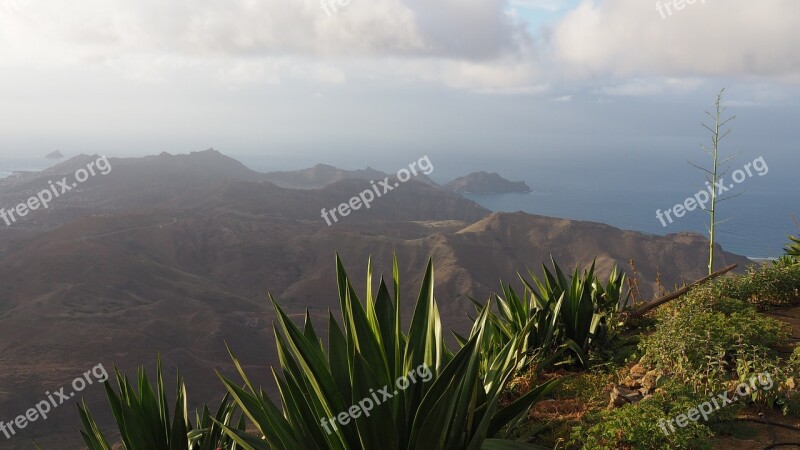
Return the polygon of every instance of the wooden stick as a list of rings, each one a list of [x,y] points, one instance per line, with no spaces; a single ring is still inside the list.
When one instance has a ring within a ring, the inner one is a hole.
[[[694,282],[674,292],[654,300],[630,313],[629,317],[640,317],[652,310],[666,303],[682,296],[695,287],[703,284],[731,271],[737,267],[737,265],[733,264],[712,274]]]

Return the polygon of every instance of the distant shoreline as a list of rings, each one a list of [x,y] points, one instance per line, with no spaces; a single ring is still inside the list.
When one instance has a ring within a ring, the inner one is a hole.
[[[6,178],[14,175],[18,173],[32,172],[36,172],[44,170],[58,163],[56,161],[43,159],[17,160],[9,160],[5,161],[0,158],[0,179]]]
[[[752,261],[759,264],[765,264],[771,262],[777,261],[779,258],[775,257],[769,257],[765,258],[761,257],[750,257],[748,256],[747,258]]]

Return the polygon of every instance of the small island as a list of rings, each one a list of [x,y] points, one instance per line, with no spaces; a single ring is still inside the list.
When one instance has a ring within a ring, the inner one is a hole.
[[[512,182],[502,177],[499,174],[482,171],[472,173],[468,175],[458,178],[444,185],[444,189],[461,194],[490,194],[513,193],[527,193],[531,192],[530,187],[523,181]]]
[[[45,158],[48,159],[54,160],[55,159],[60,159],[64,158],[64,156],[60,151],[56,150],[46,155]]]

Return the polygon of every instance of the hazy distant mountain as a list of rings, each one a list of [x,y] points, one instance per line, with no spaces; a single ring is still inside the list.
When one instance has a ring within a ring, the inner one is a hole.
[[[472,312],[468,296],[481,300],[499,287],[499,280],[515,283],[517,270],[535,269],[552,254],[563,267],[587,266],[595,256],[600,273],[607,273],[615,263],[627,269],[628,260],[634,258],[644,295],[654,292],[657,273],[666,287],[705,275],[706,239],[694,234],[651,236],[599,224],[523,214],[494,214],[457,194],[413,180],[400,185],[329,227],[320,216],[321,208],[332,209],[372,186],[366,179],[341,179],[316,189],[285,189],[215,150],[182,155],[163,154],[144,158],[110,159],[112,170],[106,175],[94,177],[44,210],[33,211],[24,221],[0,231],[0,416],[15,417],[48,390],[52,391],[101,361],[109,370],[114,362],[127,371],[142,363],[152,363],[160,351],[167,367],[180,364],[195,401],[211,401],[204,393],[222,393],[213,369],[231,374],[226,341],[245,365],[264,369],[277,362],[271,325],[273,316],[266,296],[271,292],[298,320],[307,307],[314,320],[325,320],[329,310],[339,309],[333,263],[335,253],[340,253],[361,293],[367,260],[371,255],[376,271],[390,276],[391,257],[397,255],[403,280],[403,311],[408,317],[427,258],[435,259],[437,297],[446,327],[463,327],[466,312]],[[14,441],[25,447],[35,437],[46,448],[79,448],[74,431],[78,426],[74,403],[56,410],[45,427],[30,427]],[[82,155],[12,184],[0,185],[0,198],[7,207],[22,201],[26,195],[83,166],[97,156]],[[85,390],[92,411],[106,411],[103,388]],[[719,250],[717,264],[747,263],[746,259]],[[268,370],[254,371],[255,382],[272,387]]]
[[[385,177],[383,172],[368,167],[367,169],[350,171],[323,164],[319,164],[307,169],[294,171],[272,172],[265,174],[265,180],[269,181],[277,185],[285,188],[308,189],[313,189],[320,188],[344,179],[356,179],[368,181]]]
[[[480,171],[458,178],[444,185],[444,189],[459,193],[488,194],[517,192],[526,193],[532,191],[524,181],[513,182],[506,179],[495,173],[489,173],[484,171]]]
[[[60,159],[64,158],[64,155],[59,151],[57,150],[47,154],[45,157],[47,159]]]
[[[281,187],[299,189],[314,189],[321,188],[341,180],[352,179],[369,181],[376,180],[381,180],[388,175],[383,172],[370,168],[362,170],[344,170],[328,165],[322,164],[318,164],[310,168],[296,171],[272,172],[264,174],[264,180],[269,181]],[[436,186],[436,183],[431,180],[426,175],[419,173],[412,179],[431,185]]]

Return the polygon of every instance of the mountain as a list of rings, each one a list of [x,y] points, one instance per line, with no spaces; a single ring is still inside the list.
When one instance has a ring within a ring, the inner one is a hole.
[[[483,194],[491,194],[518,192],[525,193],[532,191],[524,181],[513,182],[506,179],[495,173],[490,173],[483,171],[479,171],[456,179],[444,185],[444,189],[454,192],[460,193]]]
[[[284,188],[309,189],[317,189],[345,179],[355,179],[368,181],[376,179],[382,179],[387,175],[382,172],[368,167],[367,169],[350,171],[323,164],[318,164],[310,168],[302,170],[293,171],[271,172],[266,174],[264,179]]]
[[[278,186],[286,188],[301,189],[316,189],[321,188],[342,180],[351,179],[369,181],[376,180],[382,180],[387,174],[369,167],[362,170],[345,170],[337,168],[333,166],[322,164],[318,164],[310,168],[294,171],[271,172],[264,174],[264,180],[269,181]],[[424,174],[418,173],[413,179],[434,186],[438,185]]]
[[[64,158],[64,155],[59,151],[57,150],[47,154],[45,157],[47,159],[60,159]]]
[[[563,267],[588,266],[596,256],[598,270],[605,276],[615,264],[627,269],[629,258],[635,261],[643,296],[654,293],[658,275],[666,287],[705,275],[706,239],[694,234],[652,236],[599,224],[516,213],[492,213],[457,194],[414,180],[401,184],[330,226],[320,216],[321,208],[332,209],[372,187],[366,179],[339,179],[319,188],[286,189],[218,152],[211,150],[190,154],[108,159],[111,170],[94,176],[50,205],[32,212],[0,234],[0,420],[16,417],[40,400],[43,392],[56,390],[100,362],[110,371],[114,364],[128,372],[146,361],[151,369],[159,352],[167,368],[180,366],[195,402],[217,401],[203,394],[222,392],[213,370],[233,374],[225,343],[254,374],[254,383],[273,388],[267,367],[277,362],[268,293],[300,321],[307,308],[313,321],[322,322],[339,307],[333,261],[337,252],[343,259],[359,292],[363,292],[367,259],[371,256],[376,273],[391,276],[391,258],[396,255],[400,265],[404,319],[408,320],[426,261],[434,258],[437,297],[445,326],[463,330],[473,309],[469,297],[484,299],[500,287],[500,280],[517,284],[516,271],[535,270],[552,255]],[[78,427],[74,403],[57,408],[45,424],[33,423],[2,448],[28,448],[32,437],[46,448],[80,448],[74,430]],[[22,202],[30,195],[98,160],[98,155],[82,155],[39,173],[0,186],[0,199],[6,207]],[[106,411],[103,388],[94,385],[82,393],[93,412]],[[718,248],[718,265],[737,263],[742,267],[749,261]]]

